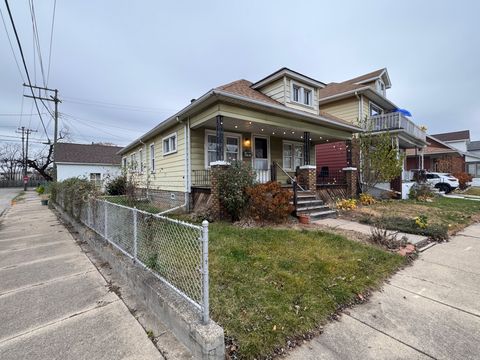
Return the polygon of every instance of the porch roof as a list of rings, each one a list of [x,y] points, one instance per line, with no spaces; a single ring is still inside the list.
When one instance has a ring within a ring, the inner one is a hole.
[[[123,154],[171,126],[177,122],[182,121],[193,115],[198,113],[217,102],[224,102],[238,105],[242,105],[252,109],[283,116],[293,119],[298,119],[308,123],[338,131],[347,132],[351,134],[356,133],[363,132],[362,129],[347,122],[325,113],[318,115],[312,114],[291,108],[277,102],[276,103],[270,102],[253,97],[250,92],[240,94],[218,88],[211,90],[175,114],[161,122],[151,130],[129,144],[119,151],[119,154]]]

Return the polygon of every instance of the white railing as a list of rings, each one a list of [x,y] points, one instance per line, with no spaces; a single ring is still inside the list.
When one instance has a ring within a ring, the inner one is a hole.
[[[426,132],[402,114],[398,112],[394,112],[370,117],[367,126],[367,128],[373,131],[394,130],[399,129],[403,129],[405,133],[406,133],[418,139],[425,141],[426,139]]]

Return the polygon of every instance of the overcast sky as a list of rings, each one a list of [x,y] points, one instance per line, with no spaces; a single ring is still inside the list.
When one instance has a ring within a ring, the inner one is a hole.
[[[104,141],[123,146],[213,87],[242,78],[255,81],[284,66],[325,82],[340,81],[384,67],[388,68],[392,84],[387,96],[399,106],[411,111],[417,124],[427,126],[430,133],[471,129],[472,140],[480,140],[480,95],[478,90],[480,55],[480,1],[225,1],[67,1],[57,0],[50,73],[47,86],[59,89],[61,120],[60,126],[68,126],[74,140],[78,142]],[[38,116],[7,116],[3,114],[31,114],[33,101],[26,99],[22,102],[24,70],[19,73],[2,23],[0,33],[0,141],[15,135],[14,130],[21,125],[38,129],[37,139],[45,138]],[[43,84],[37,56],[34,64],[32,24],[27,0],[10,0],[10,5],[18,30],[32,80],[39,85]],[[45,73],[48,67],[53,0],[34,1]],[[0,5],[18,60],[19,55],[4,2]],[[50,120],[49,137],[53,136],[53,127]],[[49,124],[49,116],[44,114],[45,122]]]

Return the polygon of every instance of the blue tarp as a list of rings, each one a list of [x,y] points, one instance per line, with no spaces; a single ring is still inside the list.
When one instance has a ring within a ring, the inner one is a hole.
[[[410,112],[408,110],[404,109],[402,109],[398,108],[397,110],[396,108],[396,112],[402,113],[402,114],[406,116],[410,116],[410,117],[412,116]]]

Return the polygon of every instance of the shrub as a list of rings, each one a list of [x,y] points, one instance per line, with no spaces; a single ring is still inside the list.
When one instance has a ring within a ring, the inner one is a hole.
[[[51,199],[58,204],[61,195],[63,202],[63,207],[66,212],[78,219],[81,213],[82,208],[89,197],[98,195],[98,191],[94,183],[85,179],[75,178],[71,178],[60,182],[56,182],[51,184]]]
[[[254,220],[261,221],[265,221],[278,223],[285,222],[290,214],[295,208],[290,204],[291,194],[288,190],[282,188],[278,182],[268,182],[270,183],[254,185],[246,190],[247,194],[249,197],[249,213]]]
[[[392,232],[387,229],[381,224],[375,225],[371,227],[370,241],[374,243],[385,247],[389,249],[397,249],[407,244],[407,240],[404,235],[401,239],[397,239],[398,232]]]
[[[426,183],[416,183],[410,188],[409,193],[409,199],[414,200],[423,201],[427,201],[435,197],[435,194],[430,184]]]
[[[116,196],[119,195],[124,195],[126,194],[127,184],[127,179],[125,175],[123,175],[110,180],[106,185],[106,191],[108,195]]]
[[[353,210],[357,208],[357,200],[355,199],[341,199],[343,200],[338,200],[336,203],[336,207],[341,210]]]
[[[371,195],[366,193],[362,193],[360,196],[360,203],[365,206],[367,205],[371,205],[376,203],[376,202],[375,198]]]
[[[423,215],[421,215],[414,218],[415,224],[415,225],[421,229],[426,229],[428,224],[428,220],[427,216]]]
[[[366,224],[379,226],[389,230],[394,230],[414,234],[423,235],[435,241],[442,241],[448,239],[448,226],[445,225],[429,224],[422,228],[416,224],[416,219],[411,219],[399,217],[389,217],[385,216],[380,218],[367,216],[359,219],[360,222]]]
[[[44,185],[40,185],[34,190],[40,195],[44,194],[45,190],[45,186]]]
[[[252,186],[255,178],[255,174],[251,167],[240,161],[232,162],[232,165],[222,170],[215,169],[212,171],[218,171],[217,178],[218,195],[221,202],[231,217],[233,221],[239,220],[248,204],[248,196],[246,192],[246,189]]]
[[[459,172],[461,173],[457,173],[451,174],[459,180],[459,188],[463,190],[467,188],[468,187],[468,183],[472,181],[472,176],[465,172]]]

